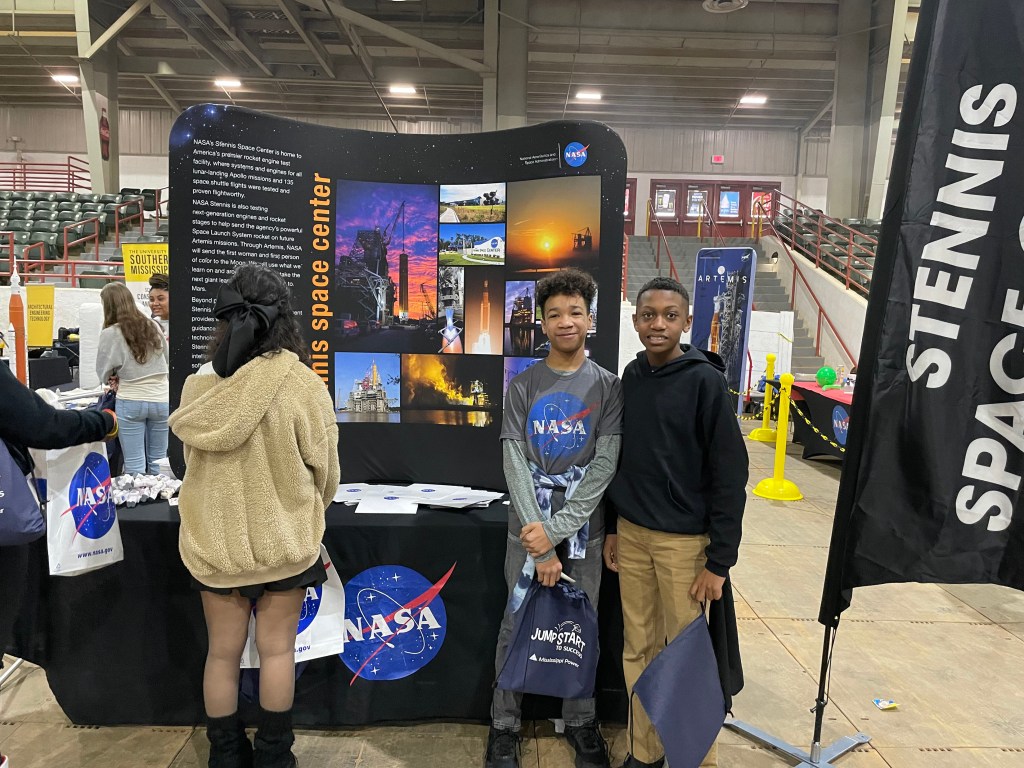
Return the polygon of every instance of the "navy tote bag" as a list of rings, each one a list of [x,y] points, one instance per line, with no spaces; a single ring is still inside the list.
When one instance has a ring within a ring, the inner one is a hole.
[[[29,482],[12,456],[5,442],[0,439],[0,546],[13,546],[28,543],[42,537],[45,533],[45,523],[40,506],[30,487]]]

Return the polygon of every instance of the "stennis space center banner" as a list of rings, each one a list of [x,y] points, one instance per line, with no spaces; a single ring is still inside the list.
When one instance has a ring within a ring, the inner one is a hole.
[[[314,367],[335,400],[343,481],[449,482],[504,490],[499,440],[503,395],[511,378],[548,354],[536,304],[536,282],[564,267],[575,266],[593,275],[600,286],[586,352],[603,367],[616,372],[626,163],[622,140],[604,125],[587,122],[556,122],[503,132],[456,135],[398,135],[331,128],[288,120],[234,107],[208,104],[189,108],[175,121],[170,138],[171,197],[176,201],[171,224],[171,310],[175,319],[171,342],[171,408],[176,407],[184,379],[205,361],[216,291],[238,264],[252,262],[272,267],[286,277],[309,344]],[[171,444],[176,472],[182,469],[180,445]]]
[[[854,587],[894,582],[993,583],[1024,589],[1024,510],[1020,507],[1024,466],[1024,95],[1024,2],[937,0],[923,3],[901,118],[867,314],[843,472],[819,621],[834,627]]]

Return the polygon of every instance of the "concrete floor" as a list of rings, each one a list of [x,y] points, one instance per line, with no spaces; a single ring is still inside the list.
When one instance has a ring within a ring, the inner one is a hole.
[[[825,727],[825,741],[860,731],[870,733],[872,742],[836,762],[845,768],[1024,768],[1024,594],[996,586],[893,585],[859,589],[839,629]],[[800,460],[799,447],[791,445],[786,474],[806,495],[799,503],[768,502],[749,494],[739,563],[733,573],[747,686],[734,703],[735,716],[805,748],[811,736],[822,630],[816,618],[840,471],[835,464]],[[21,671],[0,693],[0,752],[11,755],[11,768],[191,768],[206,765],[207,746],[203,731],[187,728],[133,727],[105,728],[72,726],[57,706],[41,669]],[[481,766],[487,727],[476,725],[434,724],[405,727],[375,727],[332,732],[300,732],[295,750],[304,768],[431,766]],[[532,768],[572,767],[572,753],[546,721],[525,728],[523,765]],[[721,768],[767,768],[792,764],[723,730],[720,749]],[[769,474],[772,447],[750,442],[751,486]],[[620,763],[628,743],[623,728],[605,728]],[[900,705],[896,711],[879,711],[871,700],[890,697]]]

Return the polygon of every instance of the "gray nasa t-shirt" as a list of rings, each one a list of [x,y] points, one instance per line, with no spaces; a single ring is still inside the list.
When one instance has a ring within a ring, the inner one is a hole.
[[[501,438],[524,442],[526,457],[549,474],[560,474],[573,465],[585,466],[594,458],[597,437],[621,434],[623,406],[621,383],[616,376],[587,359],[577,371],[565,375],[552,370],[541,360],[512,379],[505,400]],[[562,500],[557,493],[553,503],[553,512],[562,507]]]

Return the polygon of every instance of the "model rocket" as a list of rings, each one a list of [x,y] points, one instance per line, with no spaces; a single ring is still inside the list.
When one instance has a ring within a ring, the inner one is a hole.
[[[483,291],[481,303],[481,309],[480,334],[477,341],[473,344],[473,354],[491,354],[491,348],[489,334],[489,301],[488,280],[485,279],[483,285]]]
[[[11,370],[23,384],[28,385],[27,364],[27,337],[25,307],[22,293],[20,276],[17,271],[16,264],[12,264],[12,273],[10,279],[11,293],[9,303],[9,324],[6,335],[7,345],[11,352]]]

